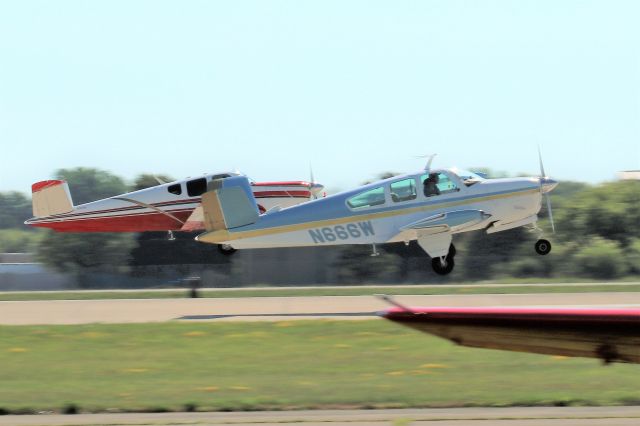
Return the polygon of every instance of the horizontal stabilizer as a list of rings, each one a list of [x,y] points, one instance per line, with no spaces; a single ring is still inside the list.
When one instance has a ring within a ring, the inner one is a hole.
[[[48,180],[35,183],[32,186],[32,204],[34,217],[44,217],[59,214],[67,213],[73,210],[73,205],[67,182],[62,180]]]

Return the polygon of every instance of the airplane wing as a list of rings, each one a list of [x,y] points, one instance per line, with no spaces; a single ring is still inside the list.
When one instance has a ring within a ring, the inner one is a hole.
[[[448,255],[450,245],[452,240],[452,233],[468,227],[474,226],[492,217],[481,210],[459,210],[457,211],[443,212],[408,224],[400,228],[400,234],[393,239],[417,240],[419,244],[431,258]]]
[[[398,306],[381,313],[381,317],[418,330],[444,338],[463,346],[576,357],[588,357],[602,359],[605,363],[616,362],[640,363],[640,309],[595,309],[573,308],[515,308],[457,307],[409,308]]]

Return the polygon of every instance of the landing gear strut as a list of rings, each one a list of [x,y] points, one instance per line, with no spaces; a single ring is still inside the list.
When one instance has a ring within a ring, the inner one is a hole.
[[[435,272],[440,275],[446,275],[450,273],[454,269],[455,263],[454,258],[456,254],[455,246],[451,243],[448,254],[444,256],[432,258],[431,264],[434,271]]]
[[[551,251],[552,247],[551,243],[548,240],[544,239],[539,239],[535,244],[535,251],[540,255],[546,255]]]
[[[218,249],[223,255],[228,256],[229,256],[235,253],[238,250],[226,244],[219,244],[218,247]]]

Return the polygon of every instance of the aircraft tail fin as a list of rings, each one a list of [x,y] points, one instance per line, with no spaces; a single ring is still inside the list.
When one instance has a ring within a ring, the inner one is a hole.
[[[255,223],[259,217],[259,210],[252,192],[249,180],[244,176],[237,176],[233,177],[209,181],[208,190],[202,197],[202,203],[205,227],[208,232],[217,231],[223,231]]]
[[[36,183],[32,185],[32,204],[34,217],[44,217],[59,214],[67,213],[73,210],[73,204],[67,182],[62,180],[47,180]]]

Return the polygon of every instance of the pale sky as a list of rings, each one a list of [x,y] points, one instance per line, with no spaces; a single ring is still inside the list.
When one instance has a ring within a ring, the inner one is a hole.
[[[177,178],[237,168],[257,180],[308,179],[310,162],[317,180],[330,188],[348,189],[383,171],[411,172],[421,169],[425,161],[415,156],[438,153],[434,166],[485,166],[511,173],[538,173],[537,144],[542,148],[547,173],[555,178],[597,182],[614,179],[618,170],[640,169],[640,7],[639,1],[322,1],[0,1],[0,190],[29,191],[32,182],[50,178],[57,168],[82,166],[102,168],[128,179],[142,172],[165,173]]]

